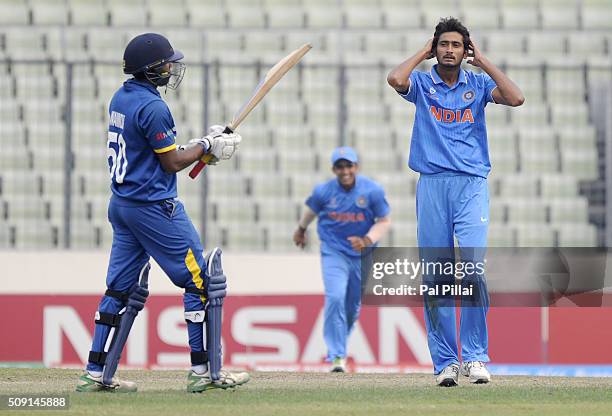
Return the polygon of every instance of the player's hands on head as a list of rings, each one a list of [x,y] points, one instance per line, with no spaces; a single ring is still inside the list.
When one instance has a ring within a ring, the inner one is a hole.
[[[432,51],[433,43],[433,38],[430,38],[427,42],[423,49],[423,51],[425,54],[425,59],[431,59],[435,57],[435,54],[433,50]]]
[[[483,56],[480,50],[475,44],[472,39],[471,41],[470,39],[469,48],[467,52],[467,63],[480,68],[482,60]]]
[[[306,231],[304,228],[298,227],[294,233],[293,236],[293,240],[296,246],[300,247],[301,249],[305,248],[306,242]]]
[[[366,237],[351,236],[346,238],[349,240],[353,249],[354,250],[359,252],[365,248],[373,244],[369,237],[365,236]]]

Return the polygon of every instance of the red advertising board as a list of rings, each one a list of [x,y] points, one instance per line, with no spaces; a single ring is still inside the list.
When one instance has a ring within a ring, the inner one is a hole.
[[[225,301],[223,335],[225,365],[248,367],[263,365],[317,365],[323,362],[325,350],[322,334],[323,314],[323,297],[318,295],[277,295],[273,296],[232,296]],[[495,363],[612,363],[612,308],[550,308],[545,315],[540,308],[521,308],[499,307],[491,309],[489,314],[490,356]],[[0,348],[0,362],[42,362],[48,366],[80,365],[86,358],[90,347],[94,317],[99,297],[90,295],[0,295],[0,327],[4,336]],[[358,323],[351,337],[349,351],[355,364],[366,366],[409,366],[431,368],[421,307],[384,307],[364,306]],[[121,363],[134,367],[187,367],[189,360],[181,296],[151,296],[135,324]]]

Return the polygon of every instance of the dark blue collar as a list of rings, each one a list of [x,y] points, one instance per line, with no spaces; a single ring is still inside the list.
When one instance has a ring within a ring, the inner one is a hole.
[[[138,80],[134,78],[131,78],[124,82],[124,85],[127,86],[141,87],[145,88],[149,90],[158,96],[161,96],[159,92],[156,87],[149,82],[144,80]]]

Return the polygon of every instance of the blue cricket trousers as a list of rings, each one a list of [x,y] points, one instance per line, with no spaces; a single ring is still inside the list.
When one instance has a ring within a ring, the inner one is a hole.
[[[489,217],[489,199],[487,181],[481,177],[447,172],[430,175],[421,174],[417,187],[417,238],[422,258],[426,261],[430,261],[440,253],[426,248],[449,248],[445,250],[454,261],[454,237],[458,242],[462,261],[483,262],[486,248]],[[454,299],[442,299],[425,295],[424,300],[425,321],[428,334],[428,343],[434,367],[434,373],[438,374],[448,365],[459,362],[457,338],[455,304]],[[467,302],[463,297],[461,302],[460,329],[461,355],[462,361],[489,361],[488,350],[488,337],[486,317],[489,304],[485,278],[481,275],[474,273],[463,278],[461,284],[472,283],[482,298],[477,302]],[[424,275],[424,282],[441,281],[454,281],[454,276]]]
[[[325,293],[324,320],[324,339],[328,350],[327,361],[332,361],[335,357],[347,358],[347,341],[354,324],[358,319],[361,303],[361,258],[357,256],[349,256],[337,251],[321,252],[321,262]]]
[[[113,240],[106,280],[107,288],[117,292],[127,292],[138,280],[139,272],[152,256],[175,285],[181,288],[203,288],[206,266],[199,237],[181,202],[177,198],[153,203],[136,203],[112,196],[109,204],[108,216],[113,228]],[[202,324],[187,322],[191,351],[204,351],[204,345]],[[96,323],[91,351],[102,352],[107,342],[111,327]],[[99,305],[99,311],[116,314],[125,306],[118,298],[103,295]],[[184,293],[184,311],[203,311],[205,299],[198,294]],[[89,361],[87,369],[91,371],[102,371],[102,365]]]

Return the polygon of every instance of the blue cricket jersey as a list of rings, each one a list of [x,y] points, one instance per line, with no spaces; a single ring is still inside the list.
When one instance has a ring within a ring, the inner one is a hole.
[[[410,76],[410,87],[407,93],[399,95],[416,105],[416,111],[410,149],[409,166],[412,170],[426,174],[445,172],[455,172],[484,177],[486,178],[491,168],[489,159],[484,106],[493,101],[492,92],[497,86],[491,77],[484,73],[479,74],[461,69],[457,83],[450,87],[441,80],[434,65],[429,72],[413,71]]]
[[[346,237],[353,236],[364,237],[375,222],[375,218],[381,218],[389,215],[390,208],[386,200],[384,190],[379,184],[364,176],[357,175],[355,185],[348,192],[341,186],[336,178],[330,180],[316,186],[312,194],[306,201],[306,205],[312,209],[318,216],[318,232],[321,243],[321,253],[339,252],[351,256],[360,256],[360,252],[354,251]]]
[[[130,79],[114,94],[109,107],[109,122],[107,150],[111,181],[111,190],[115,196],[137,202],[153,202],[177,197],[176,175],[164,171],[156,154],[176,150],[176,132],[174,122],[168,107],[155,87],[148,82]]]

